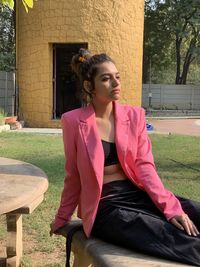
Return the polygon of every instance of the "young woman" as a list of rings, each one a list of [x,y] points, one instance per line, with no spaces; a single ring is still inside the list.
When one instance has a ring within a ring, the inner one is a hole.
[[[84,107],[63,114],[62,119],[64,144],[66,159],[66,174],[60,206],[50,232],[55,234],[57,229],[65,225],[70,219],[73,212],[78,204],[78,216],[82,218],[84,231],[88,238],[91,234],[110,242],[126,247],[170,259],[200,266],[200,237],[198,229],[200,229],[200,203],[185,199],[176,197],[164,187],[156,171],[151,149],[151,144],[146,131],[146,125],[144,112],[143,108],[137,108],[117,103],[121,90],[119,73],[112,59],[105,54],[92,55],[86,50],[82,49],[72,58],[72,67],[79,77],[83,90],[83,96],[88,104]]]

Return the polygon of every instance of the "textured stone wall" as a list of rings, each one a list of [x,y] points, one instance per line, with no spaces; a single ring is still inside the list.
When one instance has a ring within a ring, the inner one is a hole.
[[[142,60],[143,34],[144,4],[144,0],[89,0],[85,1],[79,0],[39,0],[34,3],[34,8],[27,14],[21,5],[21,1],[17,1],[19,5],[17,9],[17,80],[20,92],[20,112],[21,118],[25,120],[29,126],[36,127],[57,127],[61,123],[57,120],[52,120],[53,97],[52,78],[52,43],[70,43],[87,42],[90,50],[95,53],[104,52],[108,53],[115,61],[121,75],[122,85],[121,103],[127,103],[133,105],[141,105]]]

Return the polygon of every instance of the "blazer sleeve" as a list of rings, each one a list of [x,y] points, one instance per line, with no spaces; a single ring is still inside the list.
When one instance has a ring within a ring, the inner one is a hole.
[[[140,182],[145,190],[148,194],[152,200],[159,209],[165,216],[168,221],[176,215],[180,215],[184,213],[184,212],[178,199],[174,195],[174,194],[165,188],[158,175],[155,167],[151,144],[150,140],[147,133],[146,126],[146,122],[144,109],[141,109],[140,114],[140,118],[138,122],[138,145],[136,158],[135,165],[135,173],[137,178]]]
[[[62,116],[61,121],[63,132],[64,151],[66,160],[65,167],[66,174],[64,180],[64,188],[61,197],[60,206],[56,215],[54,222],[54,231],[63,226],[70,220],[73,213],[77,206],[79,201],[80,189],[80,178],[79,173],[77,169],[77,165],[76,161],[77,159],[76,138],[74,126],[74,121],[70,122],[70,118],[67,113]]]

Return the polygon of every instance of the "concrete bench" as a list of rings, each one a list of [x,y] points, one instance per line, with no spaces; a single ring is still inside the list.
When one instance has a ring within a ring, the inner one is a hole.
[[[72,241],[72,251],[74,254],[74,260],[73,267],[169,267],[175,266],[177,267],[190,266],[192,265],[187,265],[158,258],[149,256],[113,245],[92,237],[89,239],[87,239],[83,231],[84,230],[79,229],[74,235]],[[66,238],[70,230],[76,227],[81,225],[81,220],[73,220],[68,224],[59,230],[59,233]]]

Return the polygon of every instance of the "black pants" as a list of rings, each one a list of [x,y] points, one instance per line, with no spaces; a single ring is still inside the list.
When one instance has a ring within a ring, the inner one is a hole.
[[[162,213],[158,209],[146,193],[139,189],[130,180],[124,180],[122,181],[114,181],[103,185],[102,196],[99,205],[97,214],[93,228],[92,235],[111,243],[146,253],[152,255],[189,264],[196,266],[200,266],[200,234],[196,237],[187,235],[184,231],[180,230],[166,220]],[[200,231],[200,203],[183,198],[177,197],[181,203],[183,209],[189,216]]]

